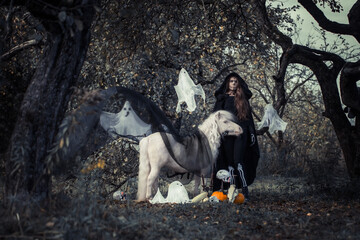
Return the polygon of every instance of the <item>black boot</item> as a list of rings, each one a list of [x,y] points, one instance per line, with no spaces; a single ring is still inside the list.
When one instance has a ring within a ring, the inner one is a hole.
[[[249,198],[249,194],[248,187],[243,187],[242,189],[242,193],[244,196],[246,201],[247,201],[251,200]]]

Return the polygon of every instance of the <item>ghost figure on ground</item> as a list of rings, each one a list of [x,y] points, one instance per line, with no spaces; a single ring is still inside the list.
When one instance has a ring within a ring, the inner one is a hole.
[[[128,101],[126,101],[122,109],[119,113],[102,112],[100,116],[100,124],[104,129],[106,131],[114,138],[119,135],[124,136],[143,137],[151,133],[151,125],[147,124],[143,121],[140,118],[135,112]]]
[[[154,204],[159,203],[166,203],[166,200],[161,193],[159,189],[159,187],[157,191],[157,192],[153,198],[153,199],[150,200],[150,203]]]
[[[154,204],[159,203],[189,203],[191,202],[189,198],[188,193],[183,184],[179,181],[173,181],[169,186],[168,190],[168,194],[166,198],[165,199],[158,188],[156,195],[150,201],[150,203]]]
[[[187,191],[182,183],[178,181],[174,181],[169,185],[167,199],[166,197],[166,202],[171,203],[188,203],[190,202],[189,198],[188,193]]]
[[[258,128],[259,130],[266,127],[269,127],[269,133],[272,134],[276,131],[280,131],[284,132],[286,128],[287,124],[287,123],[282,120],[279,116],[277,112],[270,103],[265,106],[265,111],[262,119],[260,123],[258,123]]]
[[[201,85],[195,85],[188,73],[183,67],[180,71],[178,85],[174,86],[178,97],[178,102],[176,110],[176,112],[180,112],[181,110],[181,104],[186,101],[187,106],[187,110],[191,112],[195,110],[196,108],[195,95],[201,95],[205,103],[205,93]]]

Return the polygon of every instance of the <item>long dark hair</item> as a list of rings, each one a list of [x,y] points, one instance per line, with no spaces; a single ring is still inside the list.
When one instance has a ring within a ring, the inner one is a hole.
[[[237,116],[239,119],[240,120],[247,120],[248,118],[248,113],[250,109],[250,106],[243,89],[242,90],[242,86],[241,81],[245,81],[236,73],[232,73],[228,75],[225,80],[226,82],[226,93],[227,91],[228,93],[229,87],[230,78],[235,77],[238,81],[238,88],[236,89],[235,96],[235,106],[237,110]]]

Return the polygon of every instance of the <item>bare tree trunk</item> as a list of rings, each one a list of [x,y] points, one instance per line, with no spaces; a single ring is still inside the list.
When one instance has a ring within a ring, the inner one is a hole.
[[[357,121],[355,129],[351,125],[343,111],[336,81],[337,77],[345,69],[345,61],[335,54],[327,53],[319,51],[311,52],[310,49],[303,47],[299,47],[297,54],[293,57],[292,62],[300,63],[310,68],[315,74],[321,88],[325,109],[324,116],[330,119],[336,134],[342,150],[346,164],[348,173],[351,179],[356,180],[360,179],[359,157],[360,147],[360,134],[358,134],[360,126],[358,125],[359,121]],[[333,66],[330,68],[323,63],[324,60],[328,60],[333,62]]]
[[[49,194],[51,190],[50,174],[45,171],[45,160],[51,147],[59,126],[64,116],[69,98],[71,94],[71,87],[75,85],[85,58],[90,39],[89,30],[93,15],[92,6],[87,7],[83,22],[84,28],[73,31],[70,29],[65,29],[59,30],[59,24],[47,25],[48,34],[47,43],[43,59],[40,62],[24,97],[6,156],[6,194],[15,196],[21,194],[30,195],[38,199],[45,199]],[[37,17],[40,15],[39,8],[35,9]]]
[[[344,67],[341,74],[340,83],[341,97],[344,104],[350,108],[355,113],[356,117],[355,127],[350,127],[349,126],[350,130],[343,133],[342,134],[345,149],[343,149],[344,154],[348,170],[350,177],[360,179],[360,97],[356,83],[360,80],[360,61],[354,63],[347,63]]]
[[[337,55],[331,53],[308,48],[304,46],[294,45],[290,39],[282,34],[269,20],[266,12],[265,1],[253,1],[251,6],[256,6],[259,21],[263,26],[263,32],[284,50],[280,62],[280,67],[277,76],[274,76],[278,95],[278,100],[275,107],[280,108],[282,104],[286,102],[283,89],[284,79],[287,67],[291,63],[301,64],[310,68],[314,73],[320,85],[325,107],[324,116],[330,119],[340,144],[346,163],[349,176],[353,179],[360,179],[360,132],[359,119],[357,119],[356,128],[352,128],[342,108],[336,80],[341,71],[344,71],[345,61]],[[349,14],[349,25],[337,24],[328,21],[325,17],[312,1],[298,0],[320,24],[323,28],[332,32],[352,35],[358,40],[359,33],[358,22],[360,7],[360,1],[358,0],[354,5]],[[332,62],[332,66],[328,67],[324,62],[327,61]],[[356,99],[355,104],[359,105],[359,99]],[[359,74],[356,74],[356,80],[359,80]]]

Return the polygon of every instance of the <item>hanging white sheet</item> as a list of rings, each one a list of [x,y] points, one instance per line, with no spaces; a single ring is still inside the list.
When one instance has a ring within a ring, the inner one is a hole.
[[[143,121],[140,118],[134,111],[129,102],[126,101],[122,109],[119,113],[112,113],[103,111],[100,116],[100,124],[114,139],[118,135],[126,136],[143,137],[149,135],[151,132],[151,125],[147,124]]]
[[[259,130],[265,127],[269,127],[269,133],[272,134],[276,131],[280,131],[284,132],[286,128],[287,124],[287,123],[282,120],[279,116],[277,112],[270,103],[265,106],[265,111],[262,119],[260,123],[257,124]]]
[[[176,112],[180,112],[181,110],[181,105],[184,101],[185,102],[187,106],[187,110],[191,112],[195,110],[196,106],[195,95],[200,95],[203,99],[205,103],[205,93],[201,85],[200,84],[196,85],[195,85],[193,81],[190,77],[187,71],[183,68],[180,71],[178,85],[174,86],[175,88],[178,99],[178,101],[177,105]]]

